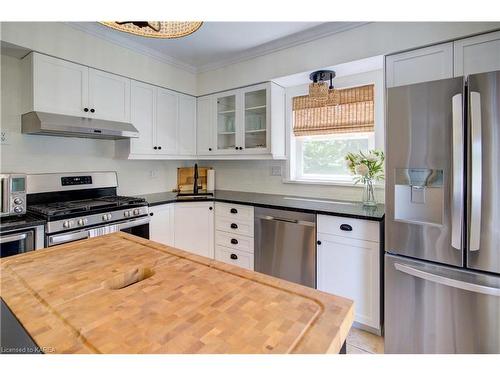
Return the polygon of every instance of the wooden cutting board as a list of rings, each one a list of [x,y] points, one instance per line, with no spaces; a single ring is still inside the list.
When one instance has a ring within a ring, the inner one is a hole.
[[[109,235],[63,245],[1,260],[1,296],[38,345],[47,353],[307,353],[339,352],[353,321],[353,301],[198,256],[124,233],[115,233]]]

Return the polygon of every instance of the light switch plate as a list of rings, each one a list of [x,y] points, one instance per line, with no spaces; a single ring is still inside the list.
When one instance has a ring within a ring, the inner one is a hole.
[[[281,170],[281,166],[277,165],[279,166],[272,166],[271,169],[271,176],[281,176],[282,174]]]

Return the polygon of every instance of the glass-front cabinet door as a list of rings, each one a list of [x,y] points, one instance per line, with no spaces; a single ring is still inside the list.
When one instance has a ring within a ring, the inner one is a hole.
[[[228,92],[216,97],[216,123],[217,135],[216,139],[218,151],[230,150],[235,151],[237,146],[237,92]]]
[[[253,152],[261,150],[266,152],[268,148],[268,128],[267,126],[269,110],[268,99],[268,92],[267,85],[265,84],[255,87],[242,89],[243,101],[244,123],[243,132],[244,130],[243,141],[244,149]]]

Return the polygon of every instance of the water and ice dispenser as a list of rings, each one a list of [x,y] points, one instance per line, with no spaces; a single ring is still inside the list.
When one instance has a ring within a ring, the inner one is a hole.
[[[395,171],[395,196],[394,219],[398,221],[421,224],[436,225],[442,225],[444,208],[443,170],[437,169],[413,168],[397,168]]]

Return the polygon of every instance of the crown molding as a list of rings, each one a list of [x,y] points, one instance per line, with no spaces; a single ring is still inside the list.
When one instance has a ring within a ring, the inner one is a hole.
[[[367,24],[370,22],[330,22],[286,36],[244,51],[232,57],[197,67],[154,49],[126,38],[119,33],[109,33],[104,29],[95,28],[90,22],[63,22],[68,26],[119,46],[144,55],[194,74],[216,70],[226,66],[255,58],[319,39],[359,27]]]
[[[310,42],[319,39],[356,28],[371,22],[344,22],[340,23],[332,22],[328,22],[309,29],[292,34],[258,46],[244,51],[230,58],[213,63],[203,65],[197,68],[197,73],[202,73],[219,69],[224,67],[230,65],[272,53],[292,47]]]
[[[197,73],[197,68],[180,60],[139,43],[130,40],[122,35],[118,32],[114,33],[107,33],[104,27],[102,30],[92,27],[89,22],[63,22],[67,25],[73,28],[91,35],[98,38],[112,43],[122,47],[152,58],[175,67],[189,72],[195,74]]]

